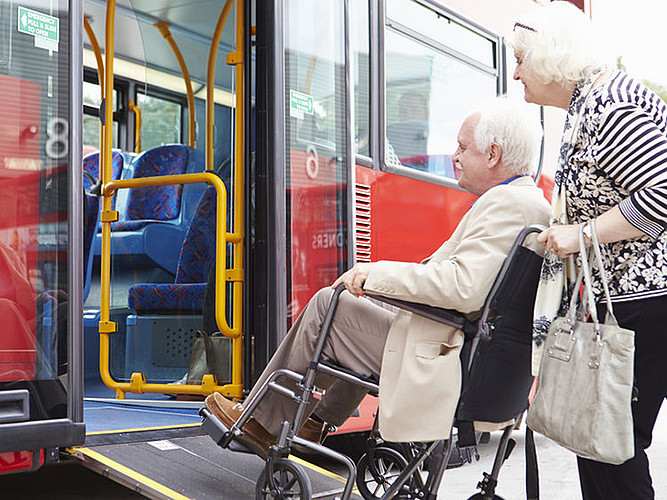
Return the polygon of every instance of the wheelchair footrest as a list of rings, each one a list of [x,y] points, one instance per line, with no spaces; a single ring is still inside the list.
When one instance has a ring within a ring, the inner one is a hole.
[[[233,439],[233,437],[225,447],[225,442],[229,440],[230,432],[225,425],[205,408],[202,408],[199,412],[202,418],[202,428],[214,441],[218,445],[236,452],[254,454],[251,450],[244,445]]]

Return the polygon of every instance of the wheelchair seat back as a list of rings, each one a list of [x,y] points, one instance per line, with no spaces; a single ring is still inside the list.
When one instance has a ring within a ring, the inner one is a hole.
[[[531,371],[532,324],[534,302],[543,258],[525,246],[519,246],[509,257],[509,264],[500,278],[499,286],[493,288],[492,295],[486,300],[492,312],[490,321],[491,337],[478,342],[475,349],[473,340],[465,343],[462,353],[464,381],[456,418],[463,421],[504,422],[518,416],[527,406],[527,399],[533,379]]]

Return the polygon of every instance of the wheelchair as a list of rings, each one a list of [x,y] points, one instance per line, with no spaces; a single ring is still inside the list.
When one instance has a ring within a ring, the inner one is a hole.
[[[350,499],[355,483],[363,499],[435,499],[454,447],[464,463],[478,458],[474,422],[507,423],[499,442],[491,473],[485,473],[477,487],[480,491],[469,499],[501,499],[495,493],[500,469],[516,445],[510,436],[526,409],[528,396],[533,379],[530,372],[532,333],[532,312],[543,258],[524,246],[527,235],[545,230],[543,226],[531,226],[522,230],[517,237],[494,282],[479,316],[472,318],[455,311],[369,294],[373,298],[439,322],[457,327],[464,332],[465,340],[461,353],[463,380],[454,425],[458,428],[457,445],[453,446],[453,430],[448,439],[427,443],[387,443],[382,440],[376,422],[370,434],[366,451],[355,465],[349,457],[315,442],[308,441],[296,435],[307,416],[308,404],[318,391],[314,383],[317,372],[360,385],[376,397],[379,389],[376,377],[365,377],[323,359],[321,355],[344,285],[337,287],[330,300],[311,363],[304,374],[285,369],[278,369],[270,375],[252,400],[245,402],[243,413],[229,430],[204,407],[200,410],[203,428],[219,446],[230,450],[251,453],[246,447],[235,440],[261,400],[268,391],[274,391],[296,401],[297,409],[293,420],[283,422],[275,444],[269,448],[266,465],[256,484],[256,499],[285,498],[310,499],[311,495],[310,481],[302,467],[287,458],[292,448],[297,447],[343,464],[348,473],[341,500]],[[296,382],[296,389],[287,388],[276,380],[283,376]]]

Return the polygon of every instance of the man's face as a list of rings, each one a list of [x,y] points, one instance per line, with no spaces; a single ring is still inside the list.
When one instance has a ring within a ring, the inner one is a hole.
[[[472,115],[463,122],[457,137],[458,143],[458,147],[453,157],[456,168],[460,171],[459,186],[468,191],[478,196],[484,193],[487,188],[488,180],[490,173],[488,158],[486,153],[478,150],[474,137],[475,128],[479,120],[479,115]]]

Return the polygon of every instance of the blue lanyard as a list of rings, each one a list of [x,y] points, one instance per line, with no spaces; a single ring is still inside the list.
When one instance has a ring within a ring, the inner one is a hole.
[[[527,174],[521,174],[512,177],[500,183],[501,184],[508,184],[517,179],[521,177],[527,176]]]
[[[504,184],[508,184],[521,177],[527,176],[529,174],[521,174],[512,177],[498,184],[499,185]],[[477,200],[476,200],[471,204],[471,208],[474,205]]]

